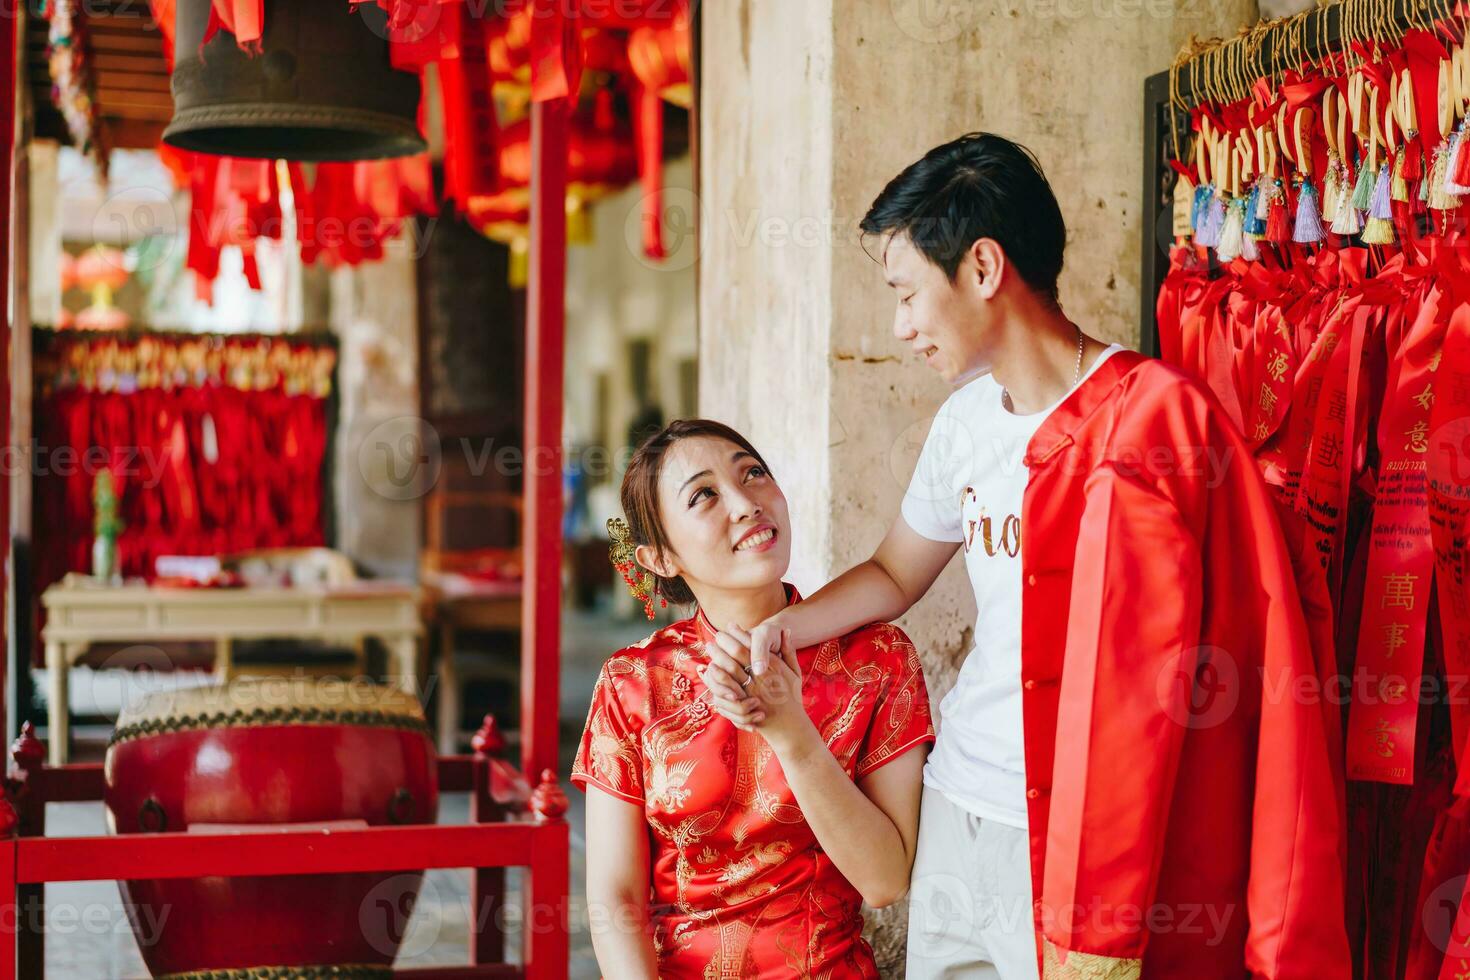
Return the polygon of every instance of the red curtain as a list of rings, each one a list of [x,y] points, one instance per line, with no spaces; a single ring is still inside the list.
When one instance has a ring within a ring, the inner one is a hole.
[[[152,577],[155,557],[168,554],[210,555],[263,547],[323,545],[323,465],[328,434],[327,406],[336,350],[323,344],[254,336],[146,335],[128,338],[38,333],[33,471],[36,596],[68,571],[89,571],[94,530],[93,485],[99,470],[111,469],[124,528],[117,543],[123,575]]]

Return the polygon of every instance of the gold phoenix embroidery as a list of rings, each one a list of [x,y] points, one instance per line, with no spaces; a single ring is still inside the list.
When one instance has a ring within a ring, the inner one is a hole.
[[[1141,976],[1142,958],[1118,958],[1072,951],[1068,953],[1065,965],[1061,962],[1057,947],[1049,940],[1043,939],[1044,953],[1043,980],[1136,980]]]

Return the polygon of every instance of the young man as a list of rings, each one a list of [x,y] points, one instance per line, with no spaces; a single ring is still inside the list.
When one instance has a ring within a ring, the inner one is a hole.
[[[1336,775],[1329,762],[1329,701],[1322,697],[1288,555],[1266,489],[1240,437],[1202,388],[1162,363],[1088,337],[1057,304],[1066,230],[1055,197],[1030,152],[999,136],[980,132],[936,148],[890,182],[861,224],[881,245],[885,276],[898,297],[894,335],[957,389],[940,408],[894,525],[871,558],[751,631],[751,669],[760,674],[786,628],[799,648],[908,611],[961,548],[979,609],[973,648],[941,709],[938,742],[925,770],[921,829],[911,891],[908,977],[1062,977],[1331,980],[1350,976],[1343,918]]]

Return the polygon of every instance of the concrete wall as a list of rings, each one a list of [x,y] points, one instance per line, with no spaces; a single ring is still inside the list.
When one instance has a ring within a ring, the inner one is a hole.
[[[894,300],[857,238],[856,224],[887,180],[933,145],[977,128],[997,132],[1030,146],[1050,176],[1069,227],[1069,248],[1060,293],[1065,310],[1095,337],[1137,344],[1143,79],[1166,66],[1187,36],[1229,34],[1256,19],[1255,0],[1007,0],[986,4],[959,0],[733,0],[704,6],[702,39],[700,350],[701,412],[733,421],[770,457],[792,503],[797,535],[792,581],[808,591],[869,554],[893,519],[932,414],[949,391],[929,370],[912,360],[890,334]],[[974,603],[958,558],[930,594],[901,622],[922,649],[934,703],[948,690],[969,644]],[[874,938],[884,976],[901,976],[903,912],[874,917]]]

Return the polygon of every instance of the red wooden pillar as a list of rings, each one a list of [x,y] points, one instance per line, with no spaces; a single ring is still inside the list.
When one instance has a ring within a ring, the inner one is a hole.
[[[10,307],[11,265],[14,260],[13,237],[16,233],[12,203],[17,104],[20,97],[16,58],[17,26],[22,12],[13,3],[0,10],[0,77],[5,80],[4,95],[0,97],[0,214],[5,216],[4,234],[0,234],[0,428],[9,444],[11,433],[10,383],[11,341]],[[18,919],[21,913],[17,883],[15,839],[17,817],[9,801],[0,801],[0,980],[12,980],[16,976]],[[10,561],[10,499],[8,474],[0,473],[0,608],[9,589]],[[3,616],[0,616],[0,691],[4,691],[10,656]],[[4,697],[0,697],[0,736],[6,731],[6,706]],[[15,452],[6,452],[6,459],[16,459]]]
[[[527,306],[526,340],[524,520],[523,524],[522,703],[521,736],[522,770],[530,780],[546,769],[557,770],[560,632],[562,485],[562,440],[566,242],[565,213],[569,103],[564,99],[533,103],[531,110],[532,175],[530,269]]]

